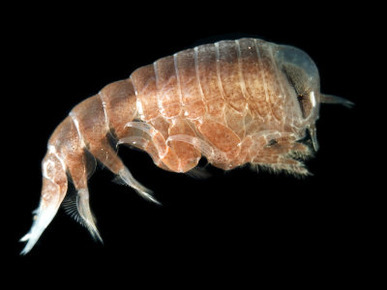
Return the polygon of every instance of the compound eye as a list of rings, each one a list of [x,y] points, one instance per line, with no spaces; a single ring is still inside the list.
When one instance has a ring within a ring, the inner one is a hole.
[[[303,118],[307,118],[310,115],[315,104],[315,100],[316,99],[310,97],[311,93],[314,95],[314,92],[310,90],[307,81],[307,76],[304,71],[300,68],[290,64],[284,64],[283,69],[284,74],[285,74],[289,84],[293,88],[297,98]],[[312,98],[314,101],[313,103]]]
[[[310,116],[314,108],[315,106],[316,108],[316,100],[314,91],[312,91],[307,94],[308,95],[298,95],[298,97],[297,98],[300,105],[301,110],[304,118],[306,118]]]
[[[299,102],[303,117],[305,118],[310,114],[311,108],[310,103],[306,100],[305,96],[303,96],[299,95],[298,97],[297,95],[298,102]]]

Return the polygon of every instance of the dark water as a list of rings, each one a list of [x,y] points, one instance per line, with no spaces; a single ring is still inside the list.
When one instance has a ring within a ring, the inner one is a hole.
[[[79,19],[47,17],[33,18],[14,36],[12,43],[23,50],[14,57],[15,66],[9,73],[12,77],[12,94],[7,96],[15,103],[7,107],[12,111],[7,123],[7,149],[5,155],[17,155],[3,164],[13,176],[3,175],[4,193],[12,199],[2,206],[11,211],[3,220],[9,230],[1,239],[9,244],[3,250],[17,273],[48,273],[59,279],[84,273],[102,273],[90,279],[95,281],[110,269],[114,270],[128,281],[135,278],[145,281],[160,276],[172,279],[184,276],[185,286],[208,275],[224,281],[236,272],[244,272],[247,278],[254,281],[259,273],[272,275],[298,271],[299,275],[316,276],[315,281],[324,280],[324,275],[331,277],[348,268],[358,269],[366,255],[366,243],[373,233],[369,226],[375,219],[370,215],[372,188],[364,163],[375,155],[364,147],[362,124],[365,118],[363,110],[362,77],[359,73],[358,53],[353,50],[354,34],[352,26],[335,14],[326,22],[289,17],[280,15],[277,25],[273,25],[274,19],[269,17],[264,21],[253,12],[238,20],[226,16],[215,19],[203,12],[201,21],[182,17],[144,17],[134,23],[130,17],[106,21],[97,14],[85,24]],[[19,258],[23,245],[17,240],[28,231],[31,224],[31,212],[38,204],[41,183],[40,162],[45,153],[47,140],[55,127],[78,102],[96,93],[107,83],[128,77],[133,70],[158,58],[198,44],[222,38],[235,38],[254,35],[270,41],[297,46],[305,51],[313,58],[320,70],[322,91],[349,99],[357,105],[352,109],[330,105],[322,106],[317,128],[320,151],[306,164],[314,176],[298,179],[284,174],[256,173],[246,167],[226,173],[210,167],[211,177],[203,181],[157,169],[146,154],[120,147],[119,153],[136,178],[154,191],[162,206],[153,205],[141,199],[130,188],[110,182],[115,176],[99,167],[90,181],[91,203],[104,244],[95,243],[86,230],[60,210],[30,254]],[[310,21],[306,30],[304,21]]]

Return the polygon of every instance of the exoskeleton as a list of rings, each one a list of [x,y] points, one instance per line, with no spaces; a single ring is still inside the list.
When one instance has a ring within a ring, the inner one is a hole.
[[[101,239],[89,206],[88,176],[90,172],[90,155],[94,157],[142,196],[157,203],[150,191],[136,180],[118,156],[109,139],[113,137],[117,145],[126,144],[142,149],[150,155],[157,166],[173,172],[184,173],[194,169],[203,155],[214,166],[226,170],[248,164],[299,175],[308,175],[307,170],[301,160],[308,158],[318,149],[315,124],[319,116],[320,103],[338,103],[348,106],[352,103],[342,98],[321,94],[318,70],[308,54],[294,47],[274,44],[259,39],[246,38],[233,41],[224,41],[198,46],[158,60],[133,72],[129,78],[109,84],[98,93],[77,105],[55,130],[49,140],[47,153],[42,162],[43,179],[40,205],[34,213],[34,221],[31,229],[21,240],[27,242],[22,254],[30,251],[55,215],[66,195],[69,176],[78,194],[67,202],[68,209],[90,232],[94,238]]]

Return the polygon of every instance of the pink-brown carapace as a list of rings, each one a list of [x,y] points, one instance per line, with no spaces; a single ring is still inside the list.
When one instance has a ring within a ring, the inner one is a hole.
[[[69,176],[77,192],[75,196],[67,200],[67,210],[88,229],[94,238],[101,239],[90,209],[87,181],[90,174],[90,163],[93,156],[141,195],[157,203],[150,191],[136,180],[118,156],[109,139],[114,138],[116,145],[127,144],[146,151],[157,166],[173,172],[184,173],[193,170],[203,155],[213,166],[226,170],[247,164],[300,175],[309,174],[302,161],[311,156],[318,148],[315,124],[319,116],[319,103],[338,103],[350,106],[351,102],[335,96],[321,94],[319,76],[316,66],[307,54],[294,47],[274,44],[259,39],[246,38],[238,40],[224,41],[198,46],[160,59],[133,72],[129,78],[109,84],[98,93],[75,106],[70,113],[55,130],[49,140],[47,153],[42,162],[43,181],[40,204],[35,213],[32,229],[21,240],[27,242],[22,254],[29,252],[53,218],[66,195]]]

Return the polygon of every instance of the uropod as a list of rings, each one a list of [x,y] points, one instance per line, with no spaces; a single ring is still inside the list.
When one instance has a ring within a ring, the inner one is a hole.
[[[48,142],[47,152],[42,162],[43,181],[39,207],[34,212],[34,220],[31,229],[21,240],[27,242],[21,254],[29,252],[56,214],[62,202],[70,213],[87,228],[95,239],[101,240],[89,203],[88,178],[91,174],[90,165],[96,159],[142,196],[158,204],[151,191],[137,181],[120,159],[111,143],[112,138],[117,145],[126,144],[146,151],[160,168],[177,173],[185,173],[194,170],[202,156],[215,167],[228,170],[247,164],[280,172],[286,172],[300,176],[309,174],[302,161],[313,155],[318,149],[315,124],[319,117],[320,103],[333,103],[351,106],[351,102],[342,98],[321,93],[318,69],[310,57],[304,52],[292,46],[280,45],[253,38],[244,38],[237,40],[228,40],[197,46],[157,60],[152,64],[141,67],[134,71],[129,78],[108,84],[97,94],[77,104],[54,131]],[[74,185],[77,194],[66,198],[69,178]]]

